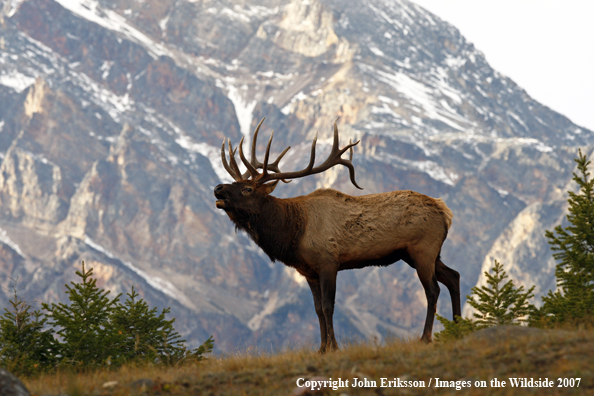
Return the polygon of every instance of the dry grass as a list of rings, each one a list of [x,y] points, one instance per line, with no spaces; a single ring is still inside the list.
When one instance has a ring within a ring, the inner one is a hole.
[[[228,395],[290,395],[296,388],[297,378],[325,377],[352,381],[354,377],[376,380],[377,387],[360,388],[346,387],[328,393],[338,395],[453,394],[473,395],[560,394],[594,394],[594,361],[591,354],[594,349],[594,330],[573,332],[553,331],[541,331],[534,334],[516,334],[483,338],[471,338],[445,345],[424,345],[417,341],[391,341],[381,346],[372,343],[352,344],[335,353],[320,355],[310,349],[289,350],[281,354],[239,354],[214,358],[198,364],[172,368],[127,366],[115,371],[103,370],[75,375],[59,373],[25,381],[32,394],[41,395]],[[508,377],[545,378],[555,380],[553,389],[533,388],[511,388]],[[431,381],[431,388],[380,388],[380,378],[425,381],[426,386]],[[472,381],[473,387],[459,390],[452,388],[435,388],[435,377],[449,381]],[[557,388],[557,378],[581,378],[580,388]],[[489,381],[495,378],[509,382],[505,388],[490,387]],[[154,381],[148,386],[129,386],[140,378]],[[475,380],[487,381],[487,388],[474,387]],[[111,389],[102,387],[108,381],[118,381]]]

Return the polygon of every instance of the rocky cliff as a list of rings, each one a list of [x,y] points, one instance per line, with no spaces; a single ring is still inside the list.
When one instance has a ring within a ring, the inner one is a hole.
[[[296,196],[324,186],[355,194],[409,189],[444,199],[456,216],[442,253],[444,261],[462,273],[462,292],[466,295],[495,257],[524,285],[536,284],[539,295],[554,286],[554,265],[542,232],[561,221],[577,148],[593,151],[594,134],[532,99],[522,88],[490,67],[481,53],[454,28],[410,1],[367,0],[356,7],[344,0],[256,1],[3,0],[0,13],[0,282],[6,288],[10,277],[19,279],[25,299],[48,301],[64,300],[64,284],[75,279],[74,271],[83,259],[94,269],[99,285],[120,294],[133,285],[152,305],[172,307],[178,330],[194,345],[213,333],[218,349],[227,351],[251,345],[276,348],[315,341],[319,336],[312,298],[303,278],[280,263],[274,264],[214,206],[213,186],[230,179],[220,164],[219,145],[225,135],[237,143],[266,115],[264,135],[275,129],[274,152],[293,146],[281,166],[288,170],[305,165],[312,136],[319,131],[319,158],[329,151],[332,122],[338,117],[342,141],[361,139],[353,157],[362,193],[353,187],[344,168],[277,187],[276,196]],[[336,320],[339,339],[419,333],[424,320],[426,300],[413,269],[399,262],[391,267],[348,271],[339,275]],[[439,314],[451,316],[446,289],[439,304]],[[0,301],[7,301],[7,291],[1,290]]]

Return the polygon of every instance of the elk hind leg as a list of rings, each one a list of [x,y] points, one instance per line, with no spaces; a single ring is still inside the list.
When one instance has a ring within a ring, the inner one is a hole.
[[[327,330],[326,321],[324,314],[322,303],[322,295],[320,283],[320,279],[314,279],[306,278],[309,286],[311,290],[313,297],[315,310],[318,317],[319,321],[321,340],[321,345],[319,351],[320,353],[324,353],[326,351],[328,340],[327,336],[328,334]]]
[[[421,253],[412,257],[417,273],[425,292],[427,300],[427,315],[421,339],[422,342],[428,343],[432,341],[432,330],[435,317],[437,303],[440,292],[440,290],[435,273],[435,262],[434,258],[426,257],[428,256]]]
[[[436,266],[435,268],[437,280],[446,286],[449,292],[451,297],[453,316],[454,320],[457,321],[457,317],[461,317],[461,306],[460,283],[460,274],[456,271],[446,266],[438,256],[436,262]]]

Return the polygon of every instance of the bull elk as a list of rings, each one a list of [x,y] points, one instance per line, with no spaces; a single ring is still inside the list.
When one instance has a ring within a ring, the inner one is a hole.
[[[359,141],[339,149],[338,129],[335,121],[333,142],[330,156],[321,164],[314,167],[317,135],[313,140],[309,164],[302,171],[280,172],[279,163],[290,147],[286,148],[273,163],[269,163],[272,134],[266,148],[263,164],[256,157],[256,141],[263,118],[253,134],[250,161],[246,159],[243,150],[243,137],[238,147],[240,159],[247,169],[244,174],[240,171],[235,158],[236,151],[228,138],[227,143],[230,162],[226,159],[224,139],[221,151],[222,163],[235,182],[231,184],[221,184],[215,187],[216,207],[224,210],[236,227],[245,231],[273,261],[278,260],[295,269],[305,277],[312,293],[321,333],[321,352],[338,349],[333,327],[333,319],[337,275],[338,271],[373,266],[387,266],[402,259],[416,270],[425,292],[428,305],[421,341],[431,342],[432,330],[440,288],[437,282],[443,283],[450,293],[454,318],[461,315],[460,302],[459,273],[445,265],[440,258],[440,251],[454,215],[441,199],[436,199],[411,191],[397,191],[360,196],[350,196],[331,189],[319,189],[308,195],[285,199],[280,199],[270,195],[280,180],[284,182],[319,173],[339,164],[348,168],[351,182],[358,188],[352,162],[353,148]],[[350,154],[349,161],[340,157],[348,150]]]

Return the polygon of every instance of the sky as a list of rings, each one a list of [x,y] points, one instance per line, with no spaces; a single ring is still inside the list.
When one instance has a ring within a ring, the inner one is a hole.
[[[594,130],[594,0],[411,0],[458,28],[464,37],[482,52],[492,67],[513,80],[537,101],[566,116],[579,126]]]

